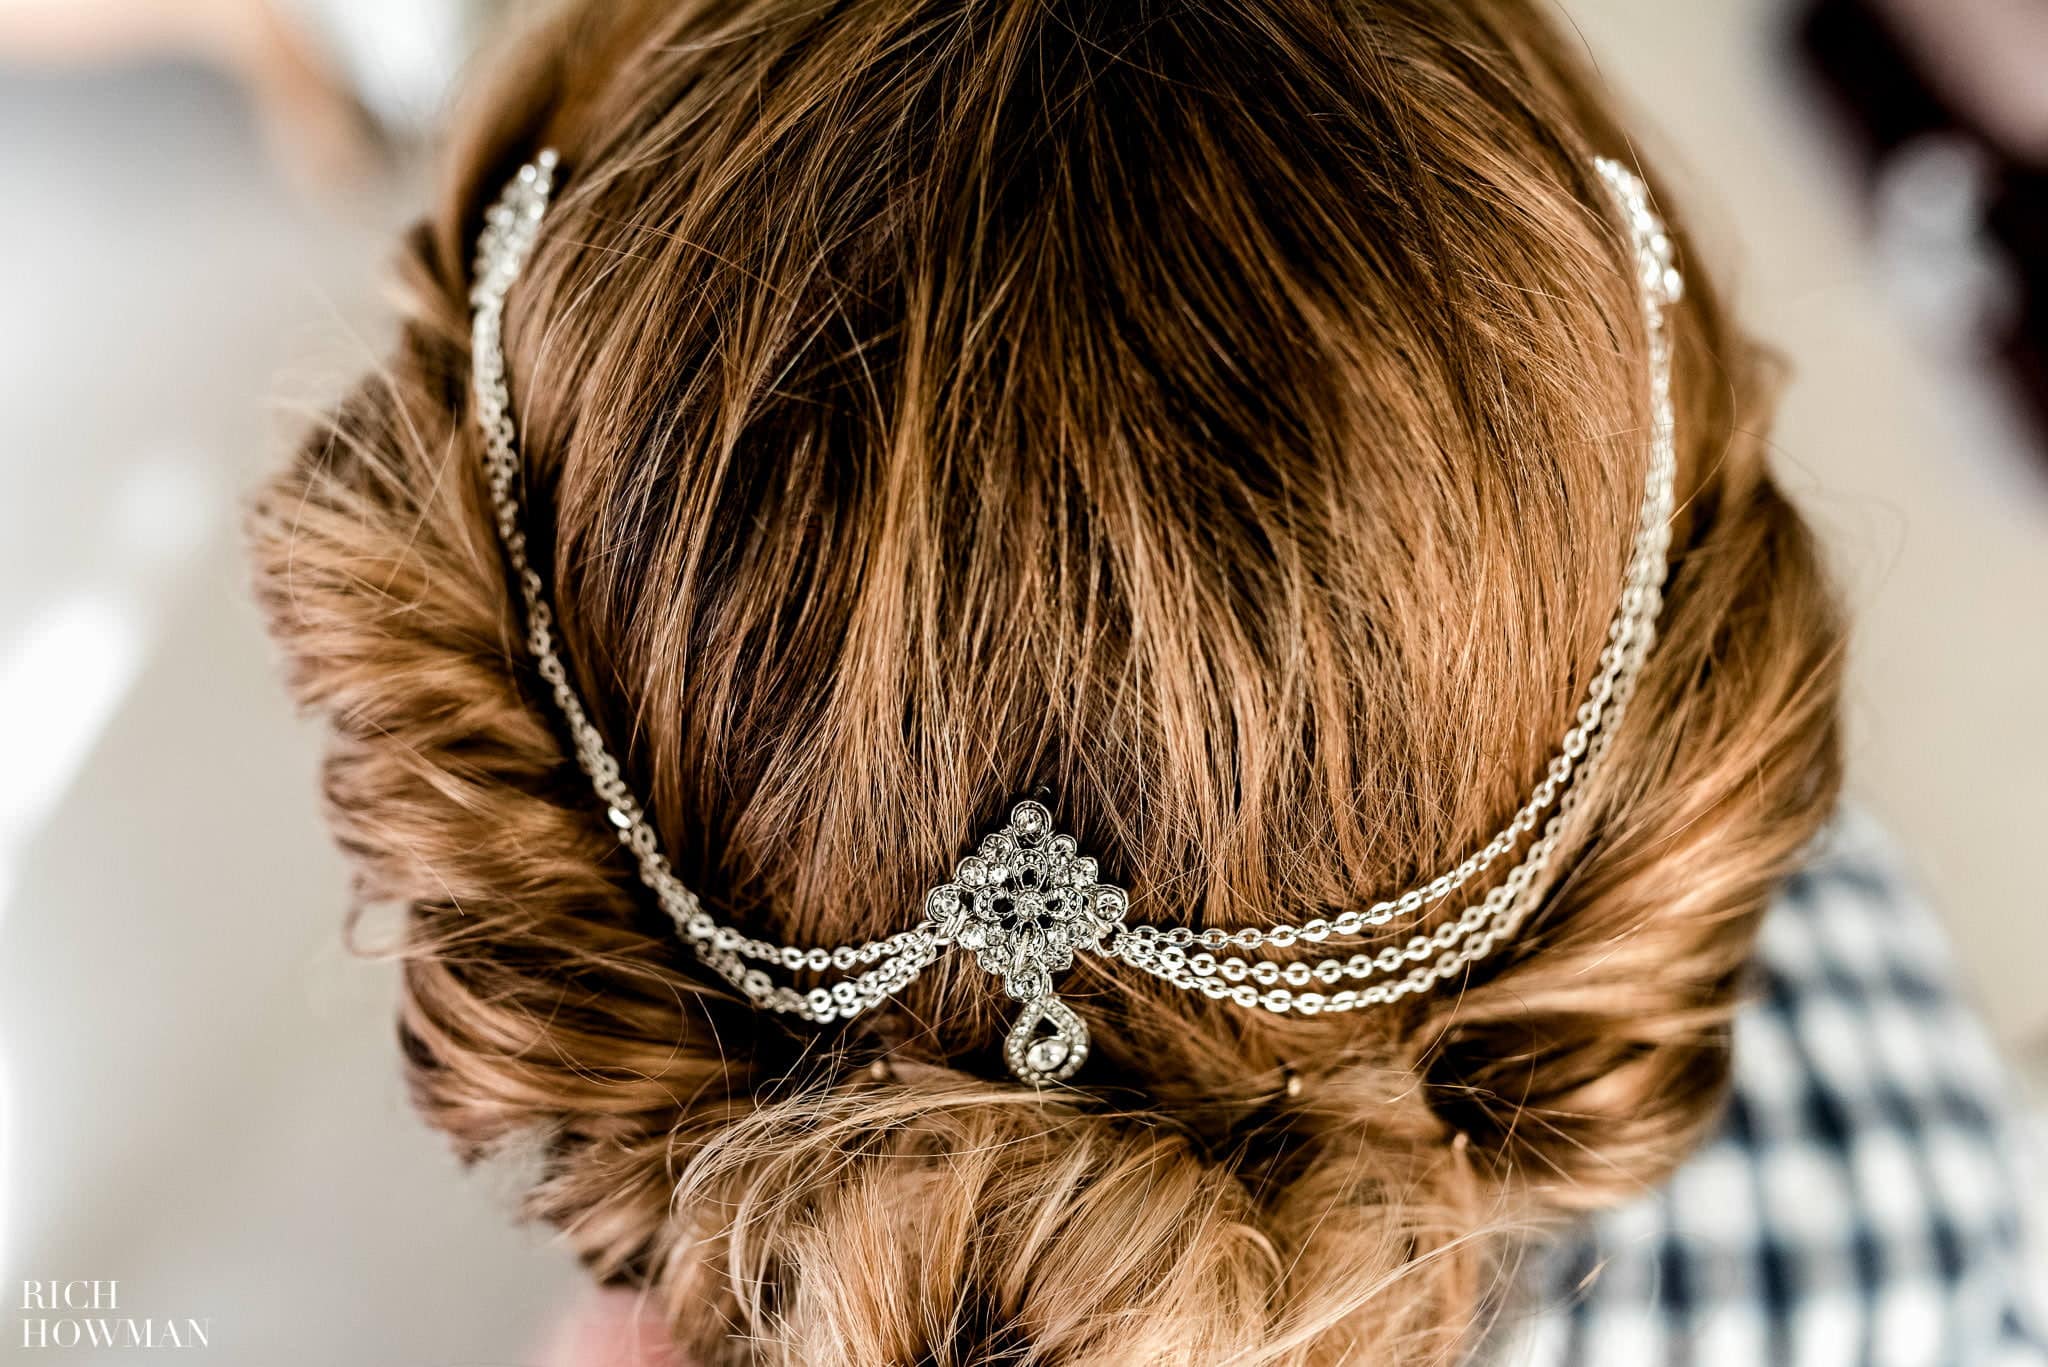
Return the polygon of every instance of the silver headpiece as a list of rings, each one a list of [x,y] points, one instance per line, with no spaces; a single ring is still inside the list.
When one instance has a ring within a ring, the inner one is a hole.
[[[1129,924],[1127,898],[1036,801],[1025,801],[930,893],[915,924],[883,939],[829,947],[774,944],[718,922],[674,874],[645,812],[572,686],[556,644],[547,587],[530,563],[520,497],[521,459],[510,411],[502,334],[505,300],[536,240],[559,164],[547,150],[513,179],[485,219],[472,287],[474,403],[499,536],[523,601],[528,646],[574,741],[578,760],[645,883],[696,955],[759,1007],[819,1022],[850,1018],[890,998],[951,947],[965,951],[1023,1006],[1006,1040],[1005,1059],[1018,1078],[1038,1086],[1067,1079],[1090,1050],[1087,1026],[1055,993],[1056,980],[1081,952],[1123,962],[1181,988],[1250,1008],[1308,1014],[1360,1010],[1424,991],[1468,967],[1510,937],[1543,892],[1542,880],[1586,775],[1599,767],[1655,637],[1674,503],[1675,455],[1666,310],[1682,296],[1673,248],[1640,180],[1613,160],[1595,163],[1632,237],[1650,349],[1652,440],[1633,552],[1597,671],[1575,719],[1530,798],[1484,846],[1427,883],[1364,908],[1298,924],[1201,930]],[[1407,942],[1320,959],[1247,958],[1231,951],[1265,951],[1356,938],[1450,898],[1526,841],[1522,856],[1484,895]]]

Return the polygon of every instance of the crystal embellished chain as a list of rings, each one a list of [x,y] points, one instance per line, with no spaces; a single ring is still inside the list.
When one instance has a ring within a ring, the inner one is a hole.
[[[1017,1077],[1039,1086],[1072,1076],[1090,1051],[1087,1026],[1054,992],[1055,979],[1081,951],[1120,960],[1176,986],[1246,1007],[1306,1014],[1349,1011],[1423,992],[1481,958],[1512,935],[1543,891],[1543,880],[1587,775],[1599,767],[1654,639],[1667,560],[1676,471],[1666,311],[1683,293],[1673,248],[1640,180],[1611,159],[1594,163],[1627,222],[1635,253],[1650,351],[1652,435],[1639,522],[1620,600],[1587,695],[1533,794],[1494,837],[1444,875],[1371,906],[1297,924],[1202,930],[1127,925],[1128,900],[1037,802],[1023,802],[928,896],[918,924],[886,937],[851,945],[802,947],[754,938],[716,920],[674,873],[645,812],[574,688],[555,640],[553,612],[544,581],[530,563],[521,495],[522,468],[502,350],[505,300],[536,242],[559,162],[550,149],[520,171],[485,216],[471,294],[473,400],[498,535],[522,602],[527,646],[570,735],[578,760],[643,881],[697,957],[759,1007],[821,1023],[854,1017],[895,995],[949,948],[960,947],[1024,1006],[1006,1041],[1005,1059]],[[1356,936],[1417,914],[1463,889],[1527,840],[1522,856],[1485,895],[1404,944],[1315,961],[1244,958],[1225,950],[1277,950]],[[812,976],[808,989],[777,979],[777,974]]]

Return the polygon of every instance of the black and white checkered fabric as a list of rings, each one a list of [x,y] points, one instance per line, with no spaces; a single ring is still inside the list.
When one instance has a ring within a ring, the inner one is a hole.
[[[1907,888],[1875,824],[1852,813],[1841,818],[1769,912],[1760,937],[1758,990],[1735,1029],[1732,1099],[1719,1133],[1654,1194],[1597,1218],[1522,1267],[1527,1298],[1505,1313],[1480,1358],[1491,1367],[2048,1367],[2048,1339],[2038,1315],[2040,1287],[2025,1228],[2040,1199],[2022,1179],[2033,1165],[2022,1104],[1983,1026],[1961,995],[1938,922]]]

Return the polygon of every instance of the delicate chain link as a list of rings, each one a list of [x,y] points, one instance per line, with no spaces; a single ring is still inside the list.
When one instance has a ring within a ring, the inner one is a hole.
[[[1619,604],[1599,658],[1599,668],[1574,719],[1531,797],[1487,843],[1444,875],[1368,907],[1308,921],[1225,931],[1130,927],[1110,945],[1111,951],[1136,962],[1164,945],[1285,949],[1299,941],[1320,942],[1332,936],[1350,936],[1415,914],[1457,892],[1536,830],[1544,815],[1594,763],[1600,737],[1617,725],[1624,698],[1655,636],[1667,566],[1676,477],[1675,431],[1670,388],[1670,342],[1664,323],[1665,310],[1682,296],[1682,278],[1676,270],[1672,243],[1651,206],[1643,183],[1617,163],[1602,157],[1594,165],[1627,218],[1636,255],[1651,362],[1652,442],[1635,538]]]
[[[1621,598],[1595,678],[1543,781],[1505,828],[1447,875],[1365,909],[1298,924],[1195,931],[1189,928],[1126,927],[1106,945],[1106,952],[1179,986],[1247,1006],[1307,1013],[1353,1010],[1422,991],[1488,953],[1514,930],[1543,891],[1538,878],[1547,867],[1587,774],[1597,770],[1627,706],[1656,634],[1675,502],[1676,447],[1666,310],[1683,295],[1672,244],[1641,182],[1617,163],[1602,158],[1595,165],[1627,220],[1637,260],[1644,321],[1650,354],[1651,449],[1637,531]],[[1213,953],[1220,948],[1279,949],[1355,934],[1443,900],[1512,848],[1554,803],[1556,808],[1521,859],[1492,891],[1431,931],[1368,954],[1289,963]],[[1299,989],[1391,974],[1406,964],[1419,964],[1400,980],[1329,993]]]
[[[1666,310],[1683,292],[1670,241],[1639,180],[1616,162],[1600,158],[1595,166],[1624,213],[1635,248],[1651,356],[1652,442],[1638,524],[1621,597],[1586,696],[1533,794],[1494,837],[1448,872],[1401,894],[1327,919],[1233,930],[1116,926],[1099,950],[1178,986],[1248,1007],[1307,1013],[1354,1010],[1424,991],[1485,955],[1514,932],[1544,890],[1542,881],[1588,774],[1599,768],[1654,639],[1668,554],[1676,468]],[[551,193],[557,158],[550,149],[522,170],[489,212],[479,241],[473,290],[473,396],[498,534],[522,600],[528,648],[568,730],[579,762],[646,885],[700,959],[761,1007],[821,1022],[852,1017],[895,995],[951,943],[929,912],[916,926],[880,939],[828,948],[773,943],[718,923],[674,874],[650,821],[573,687],[554,638],[554,617],[543,580],[530,563],[520,495],[522,472],[502,349],[505,299],[530,254]],[[1490,892],[1432,930],[1371,954],[1285,963],[1212,953],[1223,948],[1279,949],[1362,933],[1449,898],[1533,835],[1525,854]],[[841,974],[807,990],[774,980],[773,971]],[[1319,991],[1347,979],[1367,986]]]
[[[1217,999],[1279,1013],[1291,1011],[1308,1015],[1349,1011],[1382,1004],[1426,990],[1489,953],[1500,942],[1512,936],[1543,890],[1537,880],[1547,871],[1560,838],[1585,789],[1576,787],[1566,792],[1527,854],[1491,892],[1430,932],[1411,937],[1405,945],[1384,947],[1374,954],[1287,963],[1186,951],[1189,944],[1243,943],[1235,933],[1206,932],[1188,938],[1180,928],[1156,937],[1129,937],[1109,952],[1172,984]],[[1392,982],[1372,982],[1360,989],[1302,990],[1390,975],[1405,964],[1419,965]],[[1586,755],[1586,768],[1595,767],[1615,734],[1610,728],[1593,737]],[[1634,681],[1630,676],[1617,684],[1616,707],[1624,707]]]
[[[878,940],[832,948],[795,946],[756,939],[717,922],[674,874],[655,831],[572,685],[554,638],[554,616],[542,579],[530,562],[520,495],[521,461],[512,420],[503,346],[505,297],[530,253],[550,196],[557,159],[551,149],[522,171],[487,215],[479,243],[472,297],[473,400],[484,443],[484,463],[499,537],[523,601],[528,648],[570,734],[578,758],[621,841],[634,856],[640,877],[700,959],[762,1007],[821,1021],[850,1017],[894,995],[936,957],[940,947],[925,924]],[[791,972],[845,971],[871,965],[866,971],[803,991],[775,983],[768,971],[747,966],[749,960]]]

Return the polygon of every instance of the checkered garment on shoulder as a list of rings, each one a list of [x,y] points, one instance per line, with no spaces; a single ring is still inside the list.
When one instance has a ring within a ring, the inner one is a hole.
[[[1849,812],[1838,819],[1768,912],[1760,935],[1757,982],[1734,1030],[1732,1097],[1715,1135],[1658,1190],[1582,1225],[1522,1260],[1515,1295],[1476,1358],[1488,1367],[2045,1367],[2048,1343],[2039,1314],[2041,1268],[2029,1221],[2042,1207],[2025,1106],[1981,1022],[1962,995],[1939,923],[1904,881],[1882,834],[1869,819]]]

